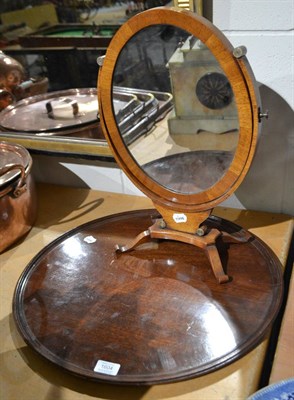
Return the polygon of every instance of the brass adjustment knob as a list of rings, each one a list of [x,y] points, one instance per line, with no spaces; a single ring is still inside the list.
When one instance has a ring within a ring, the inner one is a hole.
[[[258,113],[258,119],[260,123],[262,119],[263,118],[268,119],[269,115],[269,113],[267,109],[265,112],[262,112],[259,108]]]

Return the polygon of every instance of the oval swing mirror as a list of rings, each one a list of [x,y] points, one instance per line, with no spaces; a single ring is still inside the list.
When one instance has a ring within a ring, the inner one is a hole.
[[[180,233],[205,235],[201,225],[208,217],[214,207],[229,196],[240,184],[249,168],[254,152],[258,129],[258,97],[255,86],[255,82],[246,58],[244,48],[234,49],[220,31],[207,20],[188,11],[162,8],[147,11],[134,17],[124,24],[111,41],[99,74],[98,89],[100,116],[105,135],[117,161],[132,182],[151,199],[162,217],[161,225],[170,230],[165,234],[170,237],[171,230],[176,232],[178,241]],[[205,246],[193,237],[196,245]]]
[[[147,176],[166,189],[177,193],[191,195],[208,189],[217,183],[227,171],[234,157],[237,148],[239,131],[238,114],[233,92],[230,83],[213,54],[199,39],[185,30],[171,25],[163,24],[146,27],[133,36],[121,51],[114,70],[113,83],[113,101],[115,118],[123,140],[134,160]],[[135,96],[129,103],[123,102],[119,95],[127,90]],[[134,73],[127,73],[127,66],[136,66]],[[122,119],[127,119],[127,123],[121,124]]]
[[[229,196],[239,185],[247,172],[254,153],[258,127],[258,102],[254,79],[245,56],[235,57],[233,48],[221,32],[205,19],[189,12],[162,8],[141,13],[124,24],[114,37],[109,47],[99,75],[98,88],[102,123],[106,137],[119,164],[131,180],[157,205],[176,210],[191,212],[209,210]]]

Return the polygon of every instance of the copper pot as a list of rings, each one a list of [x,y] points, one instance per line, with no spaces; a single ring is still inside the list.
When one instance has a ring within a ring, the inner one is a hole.
[[[25,79],[25,69],[18,61],[0,51],[0,111],[4,109],[15,102],[27,97],[47,93],[49,82],[47,77],[32,77],[26,80]]]
[[[15,88],[24,80],[25,70],[21,64],[16,60],[0,51],[0,88],[8,91],[12,93]]]
[[[34,181],[31,175],[32,159],[30,155],[26,149],[19,145],[0,142],[0,253],[6,249],[27,233],[33,226],[37,214],[36,199],[36,194]]]

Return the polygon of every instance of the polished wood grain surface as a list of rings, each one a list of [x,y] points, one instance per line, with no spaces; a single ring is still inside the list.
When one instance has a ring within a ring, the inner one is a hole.
[[[112,385],[80,379],[58,368],[53,364],[48,362],[25,343],[17,331],[11,313],[11,304],[16,283],[25,268],[38,251],[65,232],[81,224],[118,212],[152,207],[151,201],[145,197],[130,196],[91,190],[41,184],[38,188],[39,210],[37,221],[30,233],[19,243],[0,255],[1,303],[0,311],[1,319],[0,339],[1,345],[1,398],[11,399],[20,398],[24,400],[50,400],[54,399],[71,400],[91,399],[124,400],[152,400],[166,399],[181,400],[226,399],[243,400],[257,390],[259,378],[267,347],[267,340],[265,340],[251,352],[229,365],[209,374],[177,383],[144,387]],[[289,249],[289,243],[293,227],[293,219],[286,215],[225,208],[215,208],[214,214],[234,222],[260,237],[269,245],[284,265]]]
[[[243,355],[260,343],[277,314],[282,298],[282,270],[279,260],[270,249],[254,236],[242,243],[237,243],[229,234],[218,241],[218,250],[230,282],[219,285],[212,273],[208,259],[203,250],[189,244],[171,240],[150,240],[126,253],[116,253],[115,244],[130,241],[158,217],[156,210],[148,210],[119,214],[96,220],[71,231],[44,249],[29,265],[21,276],[15,292],[13,312],[18,327],[26,342],[40,354],[58,366],[85,378],[120,383],[150,384],[176,381],[208,373],[225,366]],[[212,216],[207,223],[212,228],[234,235],[240,232],[241,228],[227,221]],[[97,362],[106,362],[106,371],[97,368]],[[112,370],[114,364],[119,366],[119,370],[113,375]]]

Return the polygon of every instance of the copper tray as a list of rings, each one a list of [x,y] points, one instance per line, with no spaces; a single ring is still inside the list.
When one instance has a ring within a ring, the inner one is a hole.
[[[250,240],[241,244],[225,238],[219,241],[218,247],[225,270],[231,278],[230,282],[221,285],[217,283],[203,251],[191,245],[166,240],[158,241],[148,241],[130,252],[120,254],[113,251],[116,244],[125,244],[143,230],[147,229],[158,214],[153,210],[143,210],[104,217],[81,226],[65,234],[43,249],[29,264],[20,278],[15,291],[13,309],[14,317],[19,330],[25,341],[43,357],[70,372],[89,379],[124,384],[153,384],[180,380],[202,375],[223,367],[244,355],[261,342],[278,312],[282,295],[282,275],[280,263],[272,251],[260,240],[252,235]],[[246,232],[231,222],[210,216],[208,225],[239,236]]]
[[[48,93],[34,96],[21,100],[2,111],[0,117],[0,130],[17,132],[21,134],[29,133],[38,136],[66,136],[83,137],[91,139],[96,139],[105,140],[100,124],[98,115],[97,90],[94,88],[82,88],[80,89],[71,89]],[[123,136],[126,143],[129,144],[150,130],[158,120],[162,119],[172,107],[172,97],[169,93],[159,92],[148,92],[136,89],[115,87],[114,92],[114,105],[117,115],[117,122],[121,130]],[[78,102],[80,113],[76,116],[73,115],[69,107],[69,112],[65,117],[49,118],[46,109],[46,103],[57,101],[64,99]]]

